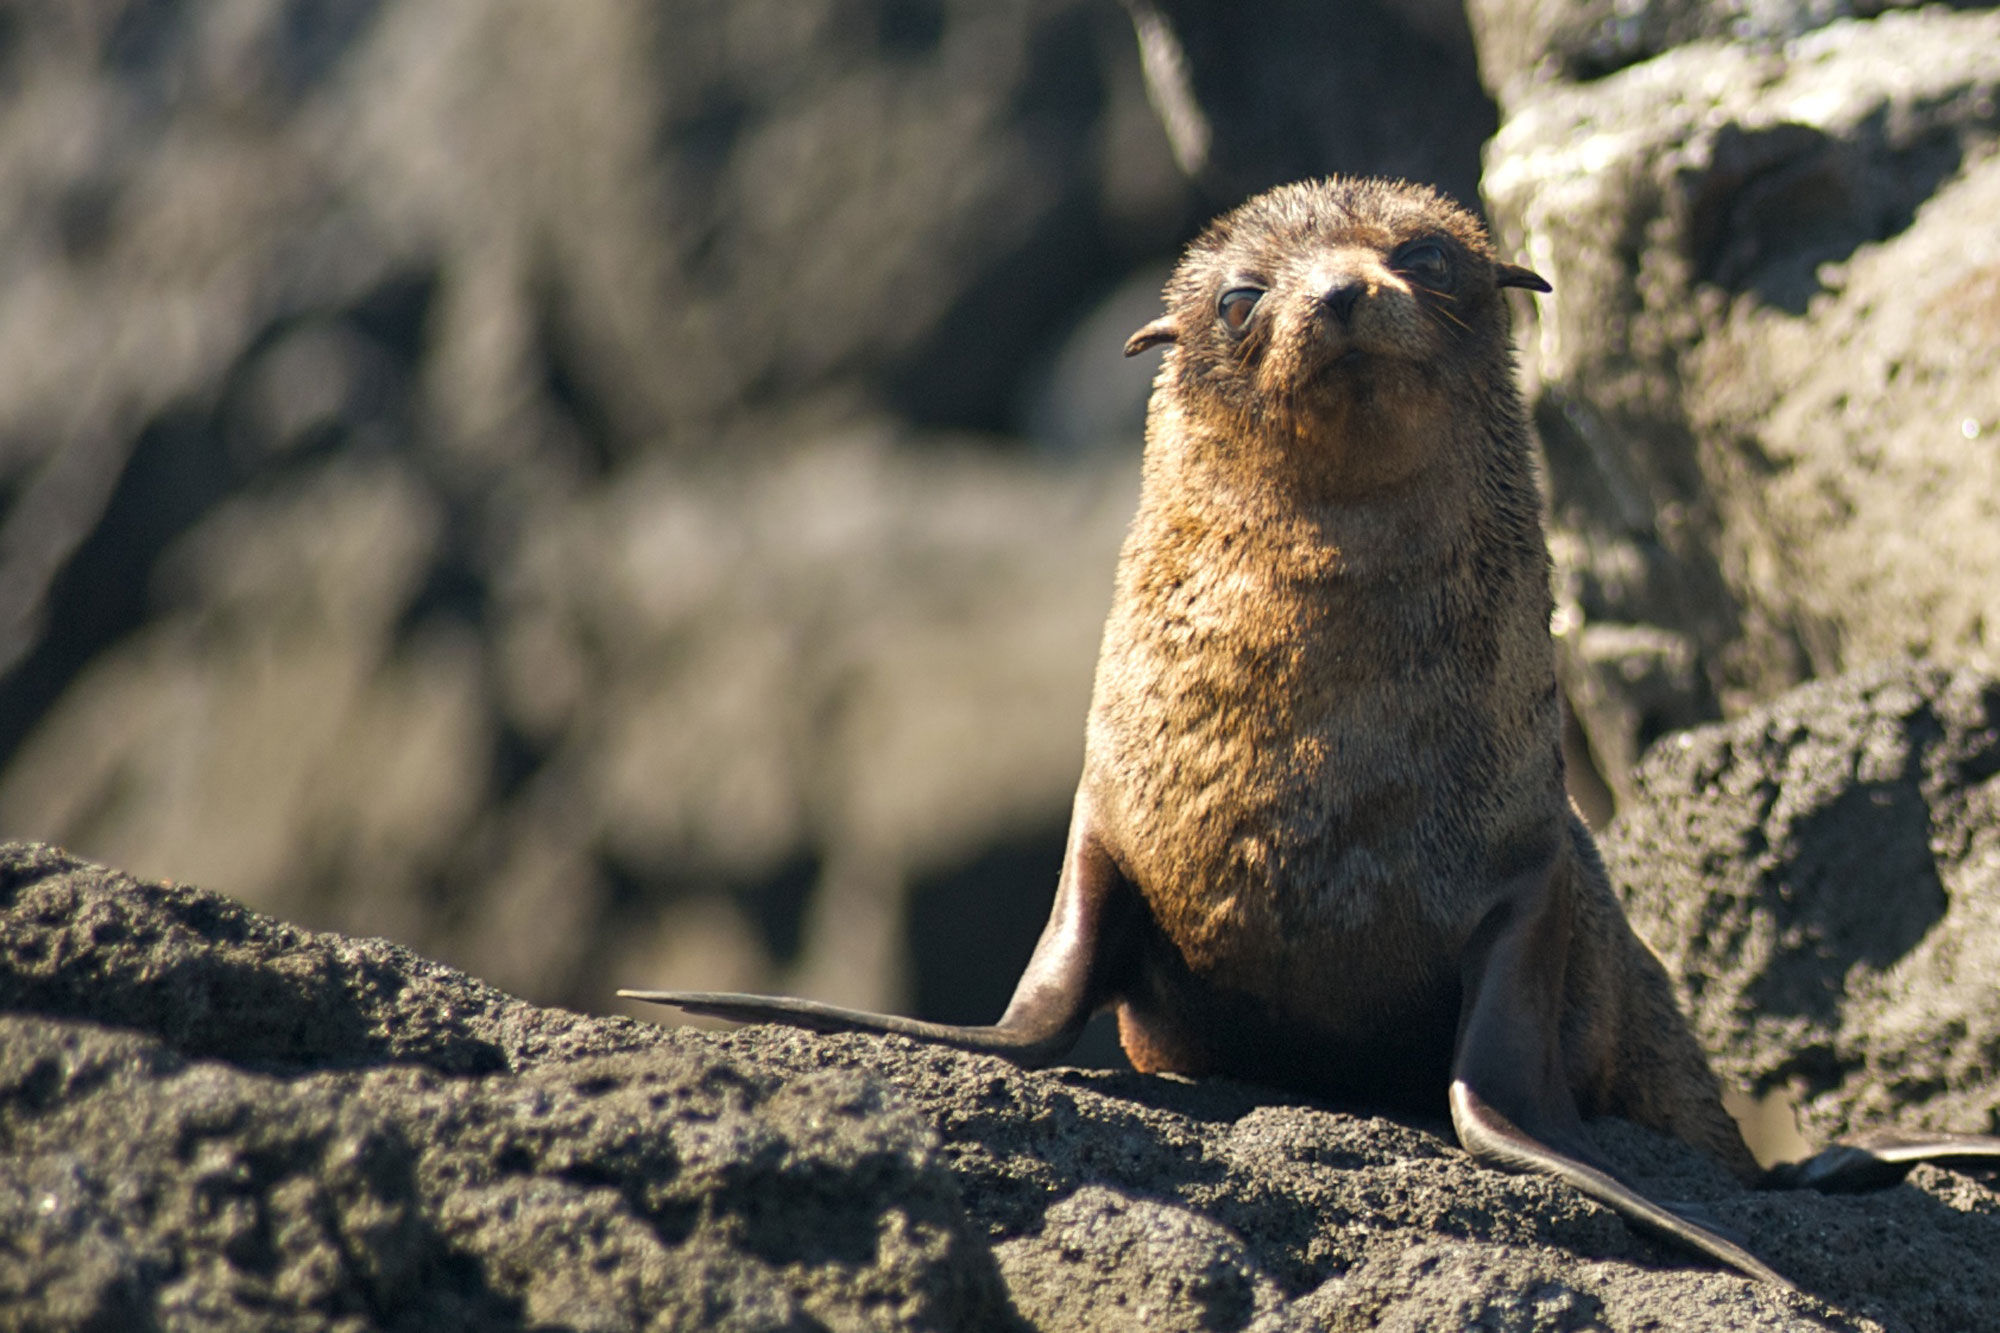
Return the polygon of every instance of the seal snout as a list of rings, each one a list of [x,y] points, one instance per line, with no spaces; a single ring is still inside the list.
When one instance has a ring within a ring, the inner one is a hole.
[[[1369,284],[1358,276],[1343,276],[1334,280],[1332,285],[1323,288],[1317,298],[1319,305],[1331,314],[1342,328],[1352,328],[1355,309],[1364,295],[1368,292]]]
[[[1344,247],[1321,256],[1302,276],[1300,292],[1308,298],[1309,320],[1320,328],[1321,336],[1331,335],[1337,342],[1373,341],[1369,334],[1370,327],[1381,322],[1369,309],[1391,294],[1406,290],[1400,278],[1382,262],[1381,256],[1371,250]]]

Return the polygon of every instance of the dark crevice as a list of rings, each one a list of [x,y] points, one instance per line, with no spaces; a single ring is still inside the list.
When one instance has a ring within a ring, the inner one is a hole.
[[[141,430],[97,522],[48,586],[45,629],[33,648],[0,683],[0,765],[10,761],[31,729],[97,656],[143,627],[154,612],[154,576],[165,553],[223,502],[250,489],[272,486],[350,441],[347,415],[324,423],[300,440],[270,441],[246,404],[246,386],[262,358],[296,329],[316,319],[350,327],[406,365],[420,352],[436,275],[427,271],[396,275],[347,310],[278,319],[256,337],[229,373],[213,404],[184,403],[164,411]],[[342,410],[397,421],[401,403],[348,403]],[[387,392],[400,399],[409,377],[401,376]]]
[[[891,404],[920,427],[1002,433],[1017,430],[1016,411],[1027,396],[1019,376],[1036,363],[1035,353],[1084,316],[1108,292],[1107,276],[1122,273],[1123,260],[1107,242],[1091,201],[1073,199],[1047,212],[1038,229],[1006,258],[988,266],[981,280],[970,286],[936,324],[932,335],[889,371],[888,394]],[[1064,301],[1022,300],[1024,288],[1065,293]],[[992,374],[995,361],[1022,368],[1013,378]]]
[[[596,875],[603,887],[602,899],[607,917],[615,919],[637,919],[650,915],[661,899],[655,878],[630,869],[616,856],[604,855],[597,858]]]
[[[783,966],[796,962],[802,950],[807,906],[823,870],[819,856],[804,851],[789,858],[771,874],[759,880],[736,887],[732,895],[753,921],[770,956]]]
[[[1282,182],[1338,172],[1398,176],[1427,181],[1478,212],[1481,147],[1499,129],[1498,109],[1480,83],[1469,30],[1456,18],[1451,31],[1420,32],[1394,6],[1365,0],[1328,6],[1311,0],[1279,0],[1253,7],[1207,5],[1198,0],[1154,0],[1152,8],[1164,15],[1192,57],[1191,88],[1214,133],[1202,190],[1214,211]],[[1335,77],[1322,64],[1329,50],[1367,51],[1370,59],[1346,62]]]
[[[534,740],[503,716],[497,718],[491,765],[493,788],[492,799],[497,804],[504,803],[519,795],[534,776],[540,772],[550,757],[551,747]]]
[[[751,120],[752,108],[749,102],[735,93],[717,91],[691,113],[675,118],[663,128],[658,154],[681,190],[698,190],[693,199],[706,199],[727,176],[738,143]]]
[[[186,24],[192,7],[184,0],[132,0],[118,14],[101,49],[101,63],[106,70],[129,78],[150,74],[167,62],[175,47],[184,41]]]
[[[22,17],[16,8],[0,9],[0,96],[10,96],[17,91],[20,84],[23,25]]]
[[[1051,909],[1066,842],[1066,823],[1052,822],[990,845],[963,862],[936,870],[913,882],[908,897],[906,932],[911,954],[913,1001],[917,1017],[948,1023],[989,1023],[1004,1009]]]
[[[1069,127],[1100,120],[1108,91],[1097,46],[1096,17],[1088,9],[1079,9],[1066,16],[1038,26],[1033,35],[1016,97],[1009,110],[1011,118],[1054,152],[1074,140]]]
[[[381,8],[381,0],[288,0],[276,25],[270,58],[276,84],[286,102],[294,103],[323,84],[373,27]]]
[[[490,620],[490,589],[485,573],[468,548],[467,516],[448,506],[445,534],[420,584],[399,617],[394,636],[399,643],[407,643],[419,628],[441,622],[458,622],[478,629]]]
[[[1818,271],[1823,264],[1844,260],[1862,245],[1885,240],[1909,228],[1923,202],[1961,166],[1963,151],[1955,128],[1943,126],[1903,143],[1891,129],[1885,108],[1840,138],[1799,122],[1753,128],[1727,124],[1713,136],[1707,163],[1683,183],[1689,255],[1703,279],[1793,314],[1802,314],[1821,287]]]
[[[1976,739],[1970,752],[1959,761],[1956,786],[1973,786],[1984,784],[2000,772],[2000,685],[1988,687],[1982,694],[1982,704],[1985,726],[1975,733]]]
[[[923,342],[887,370],[886,393],[891,406],[921,427],[1005,434],[1020,430],[1019,405],[1028,399],[1024,383],[1042,352],[1086,315],[1138,258],[1117,246],[1095,195],[1080,189],[1047,207],[1031,230],[960,293]],[[1070,128],[1100,119],[1108,94],[1100,32],[1095,15],[1080,10],[1065,21],[1044,26],[1027,55],[1027,67],[1007,115],[1024,143],[1051,166],[1050,179],[1077,177],[1065,161],[1089,149]],[[995,374],[995,365],[1015,367],[1009,374]]]
[[[436,268],[427,266],[403,271],[387,279],[349,308],[345,315],[359,332],[388,350],[398,361],[412,367],[422,358],[427,346],[430,321],[440,280]]]
[[[151,610],[151,577],[157,561],[168,547],[239,487],[244,480],[205,410],[184,407],[166,412],[142,430],[98,522],[49,586],[44,633],[19,665],[0,682],[0,767],[11,761],[30,730],[97,655],[144,624]]]
[[[287,0],[257,37],[259,48],[255,89],[277,112],[289,111],[322,86],[371,31],[381,10],[381,0]],[[199,51],[192,39],[204,7],[181,0],[130,0],[113,23],[99,54],[103,68],[145,92],[149,100],[164,108],[187,101],[190,81],[203,76]]]
[[[995,842],[962,862],[932,871],[911,884],[906,921],[914,1015],[931,1021],[987,1025],[1004,1011],[1052,907],[1067,838],[1067,820],[1061,818]],[[1094,1021],[1065,1063],[1095,1068],[1128,1068],[1118,1047],[1114,1026],[1107,1014]]]
[[[569,423],[584,468],[590,476],[601,479],[609,474],[624,451],[612,413],[581,368],[584,356],[568,326],[566,315],[567,300],[553,277],[544,273],[535,302],[537,343],[542,357],[543,393]]]
[[[942,0],[881,0],[876,8],[875,29],[877,45],[884,51],[894,56],[909,59],[921,58],[934,52],[942,41],[947,21],[946,8]]]
[[[112,235],[123,182],[107,173],[88,175],[65,186],[57,198],[53,210],[57,244],[65,259],[72,263],[83,263],[101,254]]]

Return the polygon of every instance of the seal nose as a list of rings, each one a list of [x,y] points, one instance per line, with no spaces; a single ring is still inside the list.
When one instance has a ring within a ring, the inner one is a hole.
[[[1351,326],[1354,311],[1366,289],[1366,283],[1356,276],[1334,280],[1322,293],[1319,299],[1321,303],[1343,327]]]

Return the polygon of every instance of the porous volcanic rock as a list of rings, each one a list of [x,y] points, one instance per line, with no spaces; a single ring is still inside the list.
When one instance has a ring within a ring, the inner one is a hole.
[[[0,850],[0,1293],[10,1328],[110,1328],[195,1321],[317,1328],[1314,1329],[1955,1329],[1975,1326],[2000,1300],[2000,1194],[1943,1171],[1875,1196],[1747,1192],[1690,1148],[1612,1120],[1592,1129],[1619,1166],[1657,1195],[1698,1202],[1804,1288],[1791,1296],[1693,1262],[1556,1183],[1475,1166],[1441,1122],[1403,1122],[1309,1104],[1249,1085],[1062,1069],[1038,1072],[909,1041],[752,1028],[722,1035],[536,1008],[385,942],[302,931],[199,889],[138,882],[40,846]]]
[[[1799,688],[1740,720],[1675,735],[1654,748],[1637,773],[1638,802],[1618,819],[1602,841],[1634,923],[1676,975],[1701,1040],[1726,1076],[1754,1091],[1790,1094],[1814,1140],[1888,1124],[2000,1133],[2000,680],[1965,669],[1880,665]]]
[[[531,1007],[384,942],[302,932],[201,891],[137,883],[39,848],[12,846],[0,861],[5,923],[0,928],[0,1103],[6,1107],[0,1203],[9,1242],[0,1258],[0,1302],[9,1328],[116,1328],[195,1322],[240,1326],[277,1317],[286,1328],[1015,1328],[987,1243],[969,1225],[931,1130],[863,1071],[837,1067],[780,1077],[701,1039]]]

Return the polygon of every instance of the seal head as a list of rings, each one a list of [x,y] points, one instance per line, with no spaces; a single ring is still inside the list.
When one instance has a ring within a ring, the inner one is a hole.
[[[1548,284],[1529,270],[1496,260],[1477,220],[1432,190],[1371,180],[1301,183],[1272,190],[1212,223],[1191,246],[1165,291],[1169,313],[1134,333],[1124,347],[1128,357],[1159,344],[1173,344],[1160,381],[1185,401],[1201,401],[1221,440],[1269,442],[1273,469],[1350,496],[1406,478],[1435,460],[1426,445],[1451,438],[1451,415],[1464,410],[1464,388],[1495,376],[1512,381],[1501,287],[1548,291]],[[1361,447],[1372,440],[1408,446],[1394,451]],[[1318,457],[1300,458],[1288,445],[1316,450]],[[1353,446],[1326,457],[1328,444]]]

